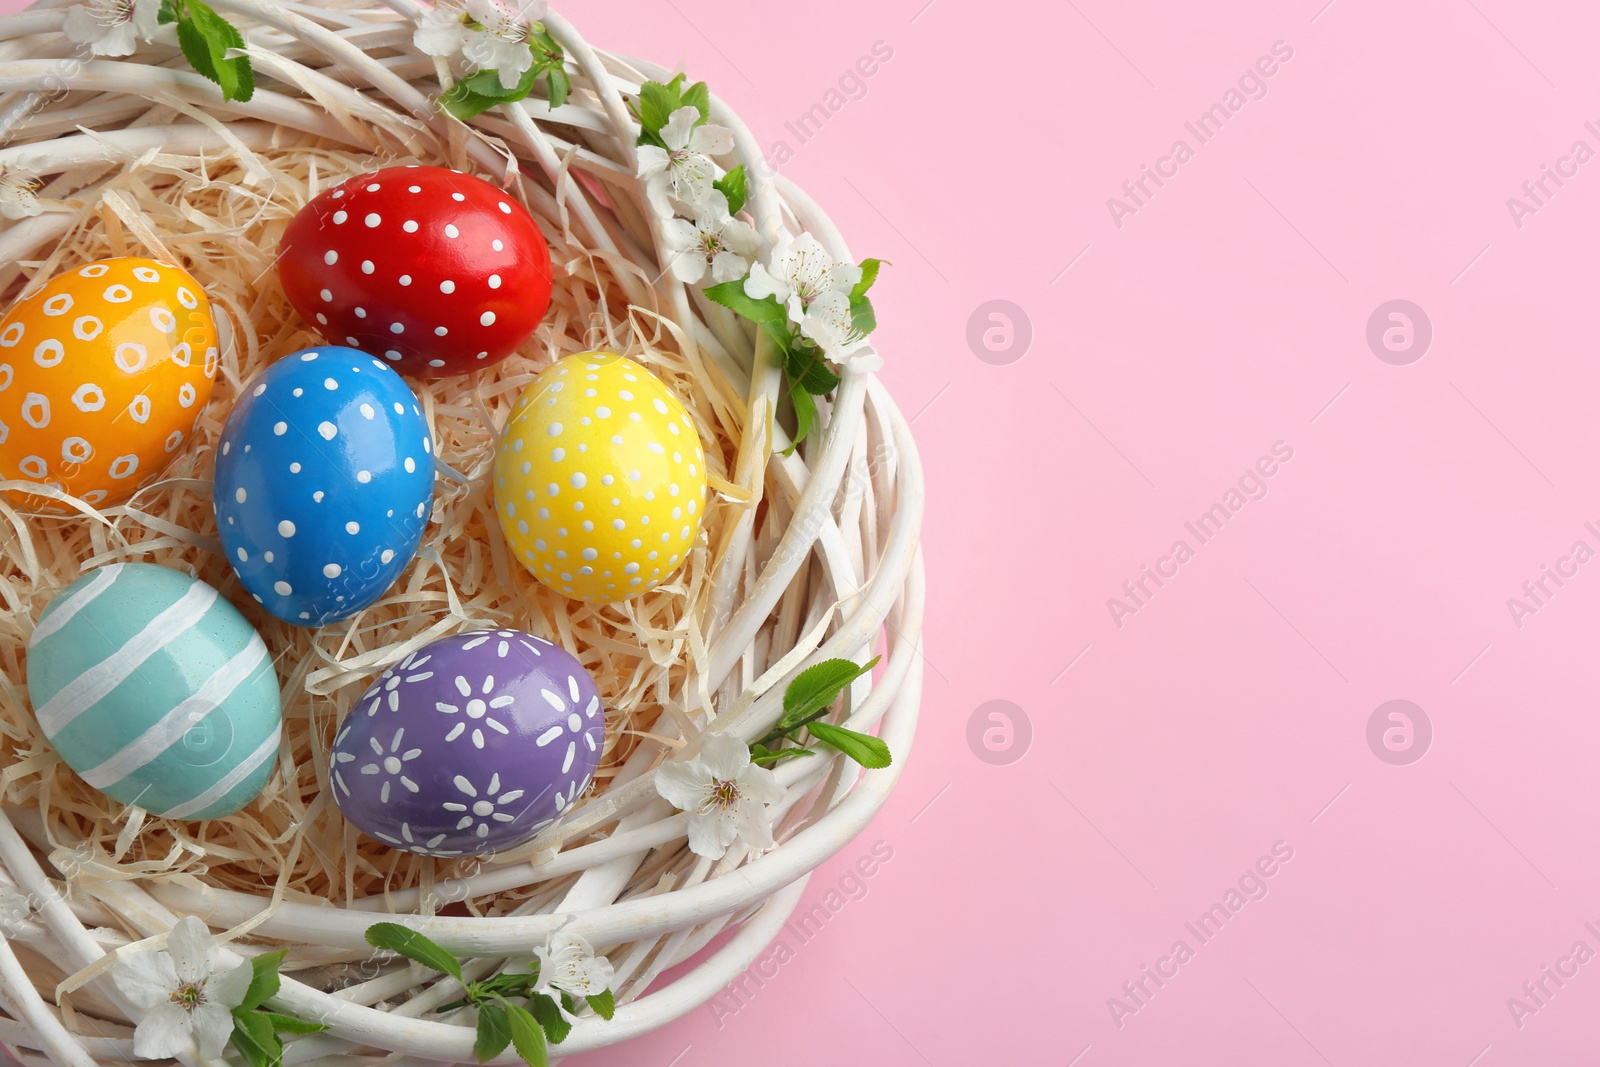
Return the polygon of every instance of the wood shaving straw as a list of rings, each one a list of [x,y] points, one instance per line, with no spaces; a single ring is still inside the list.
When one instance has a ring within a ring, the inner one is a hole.
[[[607,742],[592,790],[599,793],[666,707],[682,722],[673,700],[695,662],[696,622],[713,564],[708,548],[744,506],[737,491],[711,493],[701,541],[669,583],[616,606],[585,605],[559,596],[537,582],[509,555],[492,510],[489,476],[497,434],[521,391],[546,364],[571,353],[604,348],[648,365],[695,412],[713,483],[731,491],[725,457],[735,453],[745,412],[739,396],[707,394],[706,375],[684,358],[655,308],[630,309],[615,280],[621,270],[643,278],[643,269],[617,256],[581,248],[569,234],[548,234],[555,269],[552,308],[536,336],[517,354],[478,375],[410,382],[422,400],[442,465],[432,518],[416,562],[378,603],[349,620],[316,631],[287,625],[255,605],[220,554],[209,482],[220,430],[242,385],[284,354],[322,343],[287,303],[274,262],[282,232],[298,210],[319,192],[375,165],[371,155],[290,138],[255,152],[238,141],[232,151],[212,156],[174,156],[153,150],[122,163],[46,261],[24,261],[8,301],[62,271],[108,256],[145,255],[185,267],[206,288],[230,335],[212,399],[176,462],[125,506],[71,517],[28,516],[0,500],[1,659],[6,676],[0,702],[0,799],[46,813],[52,843],[87,842],[110,860],[111,872],[147,879],[190,877],[218,887],[256,892],[269,885],[289,899],[351,901],[448,877],[459,864],[392,850],[346,829],[327,791],[328,752],[337,722],[374,676],[428,640],[480,626],[519,628],[549,638],[578,655],[607,698]],[[285,725],[279,767],[260,799],[235,816],[198,823],[137,816],[83,782],[53,755],[18,686],[31,622],[63,587],[89,568],[134,559],[180,569],[216,586],[257,625],[272,652],[283,690]],[[399,156],[390,165],[423,161]]]

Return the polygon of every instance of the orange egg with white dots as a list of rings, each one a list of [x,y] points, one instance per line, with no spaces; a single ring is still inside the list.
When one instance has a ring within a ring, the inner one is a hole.
[[[502,432],[494,470],[495,511],[517,559],[546,586],[571,599],[602,603],[624,600],[658,587],[682,566],[699,539],[707,487],[706,457],[692,417],[668,386],[638,362],[610,353],[589,352],[568,356],[542,371],[524,390]]]
[[[219,342],[207,295],[193,277],[180,268],[145,258],[123,257],[93,262],[53,277],[42,289],[15,304],[0,322],[0,479],[50,485],[99,508],[126,502],[139,486],[158,476],[187,441],[211,393],[219,358]],[[8,498],[25,507],[50,511],[68,510],[53,497],[13,490]]]

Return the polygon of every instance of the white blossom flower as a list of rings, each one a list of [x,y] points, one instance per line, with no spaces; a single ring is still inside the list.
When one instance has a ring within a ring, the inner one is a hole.
[[[882,368],[882,359],[868,342],[868,335],[860,331],[854,321],[849,294],[828,290],[810,302],[801,325],[801,333],[816,344],[830,360],[854,371],[871,372]]]
[[[252,980],[252,967],[247,961],[221,975],[218,971],[218,944],[202,921],[187,915],[172,928],[164,951],[136,951],[117,960],[112,976],[119,990],[144,1014],[137,1024],[134,1037],[134,1054],[139,1058],[165,1059],[190,1051],[192,1041],[204,1058],[220,1058],[233,1030],[232,1009],[241,1004]]]
[[[744,287],[747,295],[757,300],[774,295],[786,308],[790,319],[800,325],[800,333],[815,343],[829,359],[855,370],[870,371],[881,367],[881,359],[854,323],[849,296],[863,276],[859,264],[835,260],[813,235],[804,232],[798,237],[781,236],[772,254],[770,268],[758,262],[752,266]]]
[[[700,118],[698,108],[687,106],[673,112],[659,132],[666,148],[645,144],[638,148],[638,177],[646,181],[647,194],[657,213],[666,218],[675,215],[671,200],[677,200],[695,209],[702,205],[712,191],[715,171],[711,157],[729,154],[734,146],[732,131],[726,127],[710,124],[696,125]]]
[[[689,761],[664,763],[657,771],[656,787],[659,794],[689,815],[688,845],[695,854],[718,860],[737,839],[756,849],[768,849],[775,845],[767,805],[782,799],[783,792],[771,770],[751,764],[748,746],[733,736],[716,734],[706,737],[698,755]]]
[[[87,44],[94,55],[117,57],[131,55],[136,51],[136,38],[150,41],[160,29],[158,19],[161,0],[90,0],[68,8],[63,28],[67,37],[75,43]]]
[[[0,216],[13,220],[39,215],[42,209],[36,193],[41,183],[36,175],[18,168],[0,164]]]
[[[425,54],[444,57],[460,54],[477,70],[496,70],[503,89],[515,88],[533,64],[534,56],[529,43],[530,23],[542,19],[548,10],[546,0],[518,0],[512,8],[497,0],[442,0],[422,17],[414,36],[414,45]]]
[[[713,282],[719,283],[743,278],[760,247],[760,235],[748,224],[730,216],[726,195],[714,188],[696,212],[694,222],[679,217],[663,220],[663,237],[674,256],[671,264],[673,272],[681,281],[690,284],[701,283],[709,269]]]
[[[15,931],[31,917],[32,908],[28,898],[10,886],[0,885],[0,932],[9,935]]]
[[[540,973],[536,988],[548,993],[552,990],[581,998],[600,994],[610,987],[614,976],[614,968],[608,958],[596,954],[588,942],[579,935],[558,930],[550,936],[544,948],[534,950],[540,961]],[[554,994],[558,1005],[562,998]]]

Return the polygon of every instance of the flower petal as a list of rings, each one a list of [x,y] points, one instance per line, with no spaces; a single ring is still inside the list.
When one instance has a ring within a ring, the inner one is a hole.
[[[134,1039],[134,1055],[143,1059],[161,1059],[172,1058],[189,1050],[191,1042],[191,1015],[183,1008],[169,1000],[151,1007],[137,1024]]]
[[[721,827],[722,819],[720,814],[702,816],[691,815],[689,824],[688,843],[692,852],[705,858],[720,859],[726,854],[727,845],[736,837],[736,832],[730,832],[726,840],[723,839]]]
[[[591,957],[588,968],[588,976],[591,987],[593,993],[598,993],[610,987],[614,979],[614,968],[608,957],[596,955]]]
[[[450,56],[460,51],[465,41],[466,31],[462,18],[464,10],[459,3],[445,2],[439,4],[423,16],[413,37],[414,46],[425,54],[436,56]]]
[[[673,186],[673,195],[697,211],[713,191],[714,166],[708,157],[693,153],[679,153],[673,157],[671,165],[668,170]]]
[[[793,241],[784,262],[778,266],[787,274],[795,289],[812,294],[822,289],[834,264],[832,257],[815,237],[807,231]]]
[[[645,178],[663,172],[668,168],[670,161],[668,153],[660,147],[652,145],[644,145],[637,148],[638,169],[638,177]]]
[[[752,226],[738,219],[729,219],[723,225],[721,235],[725,247],[748,259],[754,256],[759,250],[761,241],[758,233]]]
[[[786,279],[775,276],[761,263],[757,262],[751,266],[750,273],[744,284],[744,291],[750,298],[758,300],[771,296],[776,296],[780,303],[787,301],[791,291]]]
[[[694,249],[699,245],[699,230],[687,219],[675,218],[661,220],[662,239],[669,249],[676,251],[684,251]]]
[[[208,1001],[222,1006],[229,1011],[242,1003],[252,981],[254,970],[252,964],[247,960],[222,975],[208,982],[207,991]]]
[[[155,37],[160,29],[159,19],[161,0],[134,0],[131,16],[131,23],[138,36],[147,42]]]
[[[232,1034],[233,1022],[231,1011],[220,1004],[209,1001],[194,1008],[190,1014],[190,1021],[196,1042],[205,1057],[214,1059],[221,1056]]]
[[[534,58],[531,48],[524,42],[502,42],[496,46],[496,67],[502,88],[509,90],[517,87],[526,71],[533,66]]]
[[[8,181],[0,180],[0,216],[9,219],[18,219],[40,215],[43,206],[31,189]]]
[[[700,283],[705,276],[707,269],[707,259],[702,255],[698,255],[691,251],[685,251],[674,255],[671,261],[671,271],[678,280],[691,285]]]
[[[183,982],[198,982],[209,978],[215,967],[216,943],[205,923],[192,916],[185,916],[174,926],[167,939],[167,947],[179,980]]]
[[[708,124],[695,128],[690,138],[688,146],[692,151],[711,156],[718,156],[732,153],[734,146],[734,138],[731,129],[718,125]]]
[[[736,780],[742,771],[750,766],[750,754],[748,745],[737,737],[724,733],[715,733],[703,737],[698,760],[712,777],[719,780]]]
[[[171,995],[179,986],[178,978],[171,957],[167,953],[151,949],[133,950],[118,958],[113,967],[112,975],[114,983],[122,994],[136,1007],[143,1010],[168,1002]]]
[[[775,843],[772,833],[770,816],[762,805],[748,801],[738,806],[736,829],[740,838],[752,849],[765,850],[774,847]]]
[[[697,809],[707,796],[711,787],[710,778],[698,760],[692,760],[687,762],[674,761],[663,764],[656,770],[656,787],[659,794],[681,810],[690,811]]]
[[[86,5],[79,3],[68,8],[63,24],[63,31],[69,39],[76,43],[96,43],[103,37],[106,31],[90,14]]]
[[[739,772],[736,780],[742,795],[760,804],[772,804],[782,800],[785,794],[773,771],[767,768],[751,765]]]
[[[747,259],[733,251],[722,251],[713,255],[711,265],[713,282],[718,283],[737,280],[744,276],[749,267]]]
[[[672,203],[672,186],[670,170],[664,170],[650,175],[646,179],[646,195],[653,211],[661,218],[675,217],[676,211]]]
[[[660,135],[669,150],[678,151],[688,147],[696,124],[700,119],[700,114],[697,108],[689,105],[676,110],[670,114],[668,121],[660,130]]]
[[[463,34],[462,55],[478,69],[494,69],[498,56],[497,43],[493,35],[483,31],[470,28]]]

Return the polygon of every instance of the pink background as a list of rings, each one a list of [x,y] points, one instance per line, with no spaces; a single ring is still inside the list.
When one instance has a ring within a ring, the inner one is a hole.
[[[896,796],[872,828],[814,876],[805,904],[846,901],[808,942],[791,934],[758,983],[624,1048],[573,1060],[591,1067],[846,1063],[1259,1064],[1555,1065],[1590,1063],[1600,1038],[1600,960],[1529,999],[1521,988],[1583,943],[1600,952],[1600,870],[1594,621],[1600,610],[1600,563],[1558,564],[1578,539],[1600,552],[1600,397],[1590,279],[1600,227],[1600,160],[1590,161],[1517,225],[1506,201],[1582,141],[1600,152],[1595,8],[1488,0],[1178,3],[817,0],[800,8],[724,0],[574,1],[563,10],[596,44],[662,61],[710,81],[768,145],[784,139],[794,156],[781,167],[830,210],[858,253],[893,260],[877,290],[887,381],[914,422],[930,477],[926,547],[932,586],[923,726]],[[1433,324],[1432,346],[1409,366],[1379,360],[1365,338],[1373,310],[1395,298],[1415,302]],[[1369,716],[1395,698],[1416,702],[1433,728],[1425,756],[1404,766],[1380,760],[1366,738]],[[1293,53],[1207,144],[1185,129],[1281,40]],[[894,54],[804,145],[787,129],[881,40]],[[968,320],[989,300],[1011,301],[1031,322],[1032,346],[976,356]],[[1186,528],[1279,443],[1292,454],[1204,545]],[[1284,861],[1208,944],[1187,929],[1280,842]],[[1194,153],[1179,169],[1117,225],[1106,201],[1184,138]],[[1118,626],[1106,602],[1183,539],[1193,555]],[[1506,602],[1547,564],[1572,574],[1518,624]],[[1122,991],[1183,939],[1193,956],[1136,1001]],[[1008,730],[968,732],[981,704],[1012,701]],[[882,860],[859,883],[849,873],[877,844]]]

